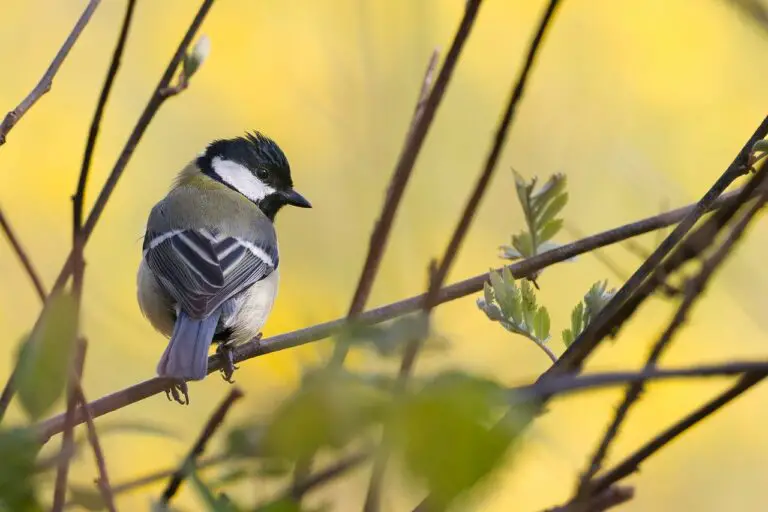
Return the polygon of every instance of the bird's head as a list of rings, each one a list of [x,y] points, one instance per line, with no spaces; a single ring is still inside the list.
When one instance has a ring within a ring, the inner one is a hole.
[[[289,164],[284,153],[274,141],[258,132],[253,132],[237,138],[213,141],[197,159],[197,164],[202,173],[243,195],[258,206],[266,216],[273,220],[278,210],[286,204],[304,208],[311,208],[311,204],[300,194],[294,190]]]

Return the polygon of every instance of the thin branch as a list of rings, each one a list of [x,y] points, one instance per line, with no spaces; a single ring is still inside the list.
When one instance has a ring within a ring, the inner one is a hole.
[[[723,192],[734,180],[746,172],[750,153],[754,143],[768,135],[768,115],[740,151],[731,164],[699,201],[695,207],[640,266],[594,319],[561,356],[558,361],[545,375],[578,370],[584,361],[592,352],[600,341],[619,324],[616,319],[620,317],[622,307],[677,245]]]
[[[130,28],[135,7],[137,0],[128,0],[120,32],[97,104],[96,109],[90,127],[83,158],[76,191],[73,197],[74,207],[74,221],[75,229],[79,232],[83,225],[82,220],[84,197],[93,155],[95,148],[101,122],[110,93],[119,68]]]
[[[325,469],[307,477],[300,481],[294,482],[285,490],[278,494],[278,498],[272,502],[279,502],[285,500],[298,501],[307,493],[317,487],[341,476],[363,463],[370,455],[371,451],[362,451],[342,458]],[[261,510],[257,506],[255,510]]]
[[[221,425],[229,410],[235,402],[243,396],[242,392],[238,387],[234,387],[210,417],[204,428],[193,447],[181,465],[173,475],[162,495],[160,501],[163,505],[167,505],[176,493],[184,479],[190,471],[196,467],[196,460],[203,453],[208,442],[215,432]]]
[[[473,9],[467,9],[461,24],[456,34],[445,63],[440,72],[434,87],[434,93],[430,92],[433,75],[439,56],[438,50],[433,51],[426,70],[403,149],[389,184],[384,205],[372,232],[367,256],[346,317],[351,320],[357,317],[363,312],[371,291],[392,227],[397,210],[413,170],[414,164],[455,67],[459,56],[474,21],[478,5]],[[346,344],[339,343],[335,346],[330,365],[342,365],[349,349]]]
[[[534,36],[529,46],[524,65],[513,85],[510,97],[499,124],[490,150],[472,193],[460,217],[456,227],[439,263],[429,275],[429,285],[423,307],[426,316],[439,303],[438,296],[450,270],[493,175],[502,150],[515,117],[516,109],[522,97],[532,69],[547,30],[554,15],[560,4],[560,0],[550,0],[542,16]],[[380,449],[376,456],[364,508],[365,512],[375,512],[379,510],[381,488],[388,458],[386,449]],[[416,358],[422,343],[421,339],[413,339],[408,342],[404,351],[397,382],[397,392],[402,392],[415,364]],[[387,444],[387,430],[385,427],[383,446]]]
[[[211,7],[214,0],[204,0],[189,27],[149,101],[127,141],[110,175],[104,185],[85,223],[82,228],[54,285],[53,291],[58,291],[62,289],[69,277],[76,268],[81,268],[82,260],[75,255],[81,253],[90,236],[133,153],[138,143],[160,107],[170,96],[165,90],[172,79],[190,43]],[[2,418],[15,392],[13,381],[15,377],[15,366],[0,396],[0,418]],[[81,423],[84,417],[80,414],[76,423]]]
[[[77,379],[74,383],[75,387],[76,398],[83,410],[86,418],[87,436],[93,452],[95,461],[99,472],[99,477],[96,482],[106,506],[110,512],[116,512],[116,508],[114,500],[114,494],[111,487],[104,454],[98,436],[92,415],[88,406],[88,402],[84,394],[81,383]]]
[[[347,318],[351,321],[362,312],[370,294],[393,223],[395,214],[413,169],[416,157],[423,143],[429,124],[423,126],[428,114],[430,125],[454,69],[462,46],[469,32],[469,27],[464,30],[460,28],[455,37],[447,62],[441,70],[434,97],[430,99],[434,72],[437,65],[439,54],[437,49],[433,51],[427,66],[401,155],[390,181],[385,201],[379,219],[374,226],[365,263],[358,282],[357,288],[351,302]],[[309,475],[313,457],[301,458],[296,463],[293,476],[295,484],[302,481]],[[328,364],[329,367],[339,367],[343,364],[349,349],[346,343],[337,343]],[[415,136],[420,134],[420,138],[415,146]]]
[[[602,476],[593,481],[591,485],[592,492],[599,493],[613,484],[637,471],[639,465],[677,437],[710,415],[740,396],[765,378],[765,373],[751,373],[745,375],[732,387],[678,422],[660,434]]]
[[[515,263],[507,267],[515,278],[520,279],[557,263],[565,261],[581,254],[665,227],[675,224],[691,212],[697,205],[690,205],[602,232]],[[236,347],[234,357],[237,363],[268,354],[296,347],[326,338],[346,325],[346,317],[256,341],[252,341]],[[155,377],[97,399],[89,404],[94,417],[99,417],[162,392],[169,387],[170,381],[164,378]],[[419,310],[424,303],[426,295],[422,294],[367,311],[358,317],[358,321],[367,324],[377,324]],[[487,272],[442,288],[437,298],[438,303],[446,303],[479,292],[490,276]],[[64,416],[60,414],[38,425],[42,439],[46,440],[63,430]],[[726,207],[739,200],[739,190],[724,195],[711,205],[712,209]],[[217,355],[209,358],[208,373],[218,372],[221,363]],[[82,423],[84,419],[79,410],[76,416],[76,423]],[[0,411],[3,402],[0,398]]]
[[[112,170],[96,200],[90,213],[83,226],[83,245],[87,243],[107,203],[144,133],[157,112],[166,100],[174,95],[167,90],[177,71],[187,49],[213,4],[214,0],[203,0],[198,12],[188,28],[152,95],[129,137]],[[73,270],[74,256],[71,251],[54,284],[54,290],[62,289]]]
[[[0,208],[0,226],[18,259],[24,268],[34,287],[41,302],[45,303],[47,293],[40,277],[33,265],[29,257],[9,223]]]
[[[41,79],[34,88],[21,102],[16,108],[7,113],[0,126],[0,145],[5,144],[7,134],[40,98],[51,89],[53,79],[74,45],[93,15],[101,0],[90,0],[88,4],[65,41]]]
[[[599,372],[582,375],[564,375],[531,384],[509,388],[510,403],[514,405],[523,404],[535,400],[585,391],[589,391],[605,387],[617,386],[641,382],[658,381],[677,379],[692,379],[738,376],[749,374],[768,375],[768,360],[746,360],[678,368],[645,368],[639,371]]]
[[[67,391],[67,407],[65,415],[65,422],[62,440],[61,453],[72,453],[73,449],[74,437],[73,432],[76,424],[75,419],[75,412],[77,404],[76,383],[79,381],[82,374],[86,352],[86,344],[82,341],[77,344],[77,349],[71,362],[71,369],[69,383]],[[66,497],[68,476],[71,457],[63,457],[59,463],[55,483],[52,512],[62,512]]]
[[[717,251],[703,263],[700,273],[689,281],[684,298],[672,320],[659,339],[653,346],[645,364],[646,369],[653,369],[676,334],[685,321],[689,312],[703,292],[714,273],[720,266],[744,233],[749,224],[763,207],[768,199],[768,193],[762,193],[746,211],[733,228]],[[576,501],[592,494],[590,481],[599,470],[607,454],[611,444],[616,437],[632,405],[636,402],[643,390],[643,382],[638,382],[629,386],[622,402],[617,409],[615,416],[602,439],[591,460],[588,468],[582,476],[577,491]],[[768,168],[764,168],[754,179],[759,180],[768,174]]]
[[[548,509],[544,512],[602,512],[630,501],[634,496],[634,488],[626,486],[612,486],[590,498],[587,503],[579,504],[569,503],[565,505]]]

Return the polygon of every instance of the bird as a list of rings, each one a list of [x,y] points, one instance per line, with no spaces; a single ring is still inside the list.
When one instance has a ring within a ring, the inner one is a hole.
[[[274,224],[276,214],[285,205],[311,209],[311,203],[294,189],[288,159],[274,140],[256,130],[234,138],[214,140],[179,172],[167,195],[152,208],[147,221],[137,279],[137,293],[140,310],[152,326],[170,339],[156,367],[157,376],[170,378],[172,383],[166,393],[180,403],[190,403],[186,381],[202,380],[207,374],[207,360],[211,345],[215,344],[224,361],[222,372],[224,379],[230,382],[235,369],[232,350],[239,344],[261,336],[261,329],[270,313],[277,294],[279,278],[279,256],[277,235]]]

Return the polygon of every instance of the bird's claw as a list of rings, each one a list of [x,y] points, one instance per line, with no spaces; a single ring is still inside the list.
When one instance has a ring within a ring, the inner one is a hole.
[[[222,378],[228,383],[232,384],[235,382],[232,378],[234,371],[239,368],[234,364],[234,357],[233,348],[229,345],[222,343],[217,348],[217,352],[221,357],[223,362],[221,370]]]
[[[189,405],[188,384],[183,380],[174,380],[170,386],[165,390],[166,396],[169,401],[174,401],[182,405]]]

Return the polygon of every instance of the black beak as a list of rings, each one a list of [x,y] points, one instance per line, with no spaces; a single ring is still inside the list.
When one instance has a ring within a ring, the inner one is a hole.
[[[310,208],[312,207],[309,201],[300,194],[292,189],[280,192],[286,204],[287,204],[303,208]]]

